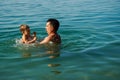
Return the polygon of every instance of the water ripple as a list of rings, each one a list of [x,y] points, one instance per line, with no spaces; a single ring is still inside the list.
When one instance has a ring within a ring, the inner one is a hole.
[[[60,79],[65,80],[97,80],[99,77],[104,80],[118,80],[120,71],[119,65],[120,57],[120,30],[120,2],[119,0],[82,0],[66,0],[62,1],[54,0],[53,1],[47,0],[46,1],[40,0],[21,0],[17,1],[13,0],[0,0],[0,56],[0,75],[1,73],[0,79],[3,80],[29,80],[49,80],[47,79],[56,80]],[[61,25],[58,32],[61,36],[62,40],[61,51],[60,50],[61,56],[52,60],[47,57],[51,55],[42,55],[47,52],[45,47],[29,47],[19,45],[19,43],[16,43],[16,39],[20,39],[22,35],[19,30],[19,26],[22,24],[27,24],[30,26],[31,32],[35,31],[37,32],[38,40],[48,35],[45,30],[45,23],[48,18],[55,18],[59,20]],[[47,64],[58,63],[61,65],[54,67],[50,68]],[[53,76],[58,74],[60,76]],[[47,78],[46,75],[44,75],[47,74]],[[30,53],[27,52],[32,52]]]

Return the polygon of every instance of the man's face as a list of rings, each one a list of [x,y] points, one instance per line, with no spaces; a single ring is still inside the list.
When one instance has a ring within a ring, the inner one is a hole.
[[[51,26],[50,22],[47,22],[46,25],[46,30],[49,35],[53,30],[53,26]]]

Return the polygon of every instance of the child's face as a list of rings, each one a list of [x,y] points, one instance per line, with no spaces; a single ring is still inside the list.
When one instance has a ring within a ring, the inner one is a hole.
[[[54,29],[53,26],[50,25],[50,22],[47,22],[46,25],[46,30],[49,35],[51,32],[53,32]]]
[[[28,35],[29,34],[29,30],[26,29],[24,32],[25,35]]]
[[[23,25],[21,28],[21,32],[26,35],[30,33],[30,32],[29,28],[25,28]]]

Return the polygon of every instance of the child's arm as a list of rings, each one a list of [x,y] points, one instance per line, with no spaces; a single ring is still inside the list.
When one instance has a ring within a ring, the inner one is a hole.
[[[33,32],[33,39],[27,42],[29,43],[33,43],[37,40],[36,33],[37,32]]]
[[[28,41],[26,35],[23,35],[22,37],[22,41],[23,43],[27,43]]]
[[[29,43],[34,43],[37,39],[36,35],[35,37],[34,35],[33,39],[27,42],[27,43],[31,44]]]

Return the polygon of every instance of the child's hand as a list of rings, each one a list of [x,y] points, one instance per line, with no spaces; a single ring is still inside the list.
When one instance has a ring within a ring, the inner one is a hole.
[[[36,36],[36,32],[33,32],[33,36]]]

